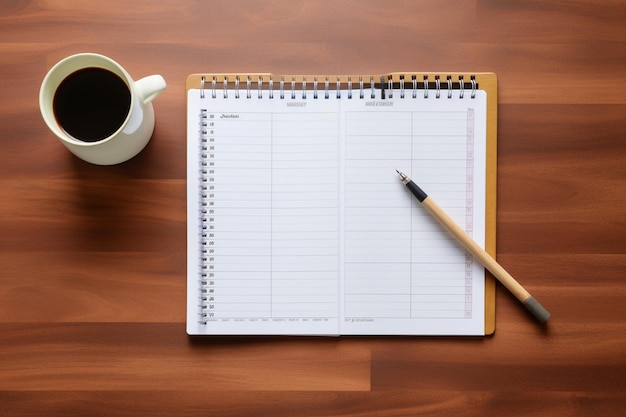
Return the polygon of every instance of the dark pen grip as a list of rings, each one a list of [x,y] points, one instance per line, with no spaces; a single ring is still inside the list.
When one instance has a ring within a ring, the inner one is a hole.
[[[411,181],[406,184],[406,186],[411,192],[419,201],[421,204],[424,200],[428,195],[416,184],[412,181]]]

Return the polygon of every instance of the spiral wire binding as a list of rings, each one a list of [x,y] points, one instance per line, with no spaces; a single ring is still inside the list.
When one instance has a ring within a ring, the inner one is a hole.
[[[209,185],[210,181],[209,162],[209,151],[208,134],[209,126],[207,109],[201,109],[200,114],[200,148],[199,153],[200,157],[199,168],[200,192],[199,211],[200,226],[199,267],[199,281],[200,285],[199,304],[199,323],[206,326],[208,314],[207,311],[208,307],[207,303],[208,299],[207,289],[208,281],[210,277],[212,267],[209,255],[209,215],[210,200]]]
[[[475,76],[470,76],[469,86],[463,75],[458,75],[458,80],[454,81],[452,76],[447,75],[444,83],[437,74],[431,82],[428,75],[424,75],[420,82],[415,75],[411,75],[410,83],[407,83],[405,75],[400,75],[398,81],[394,83],[393,76],[383,76],[377,81],[374,76],[369,76],[369,87],[363,76],[358,76],[358,84],[355,88],[352,76],[348,76],[346,81],[342,81],[341,76],[336,77],[334,98],[341,99],[343,91],[347,90],[347,98],[352,100],[354,92],[358,90],[358,99],[376,99],[376,91],[380,90],[382,99],[393,99],[395,93],[399,91],[399,99],[407,99],[407,89],[411,90],[409,97],[416,99],[419,91],[423,91],[423,98],[428,99],[433,89],[436,99],[442,98],[442,89],[447,92],[446,96],[449,100],[455,97],[454,91],[458,91],[458,98],[464,99],[467,88],[471,89],[470,98],[475,99],[478,86]],[[217,76],[213,76],[210,81],[211,97],[216,98],[219,90],[217,84],[222,83],[221,89],[224,99],[228,98],[229,87],[233,90],[236,99],[241,98],[243,88],[245,88],[245,98],[253,99],[252,91],[255,86],[257,90],[256,98],[263,99],[267,90],[267,97],[275,99],[275,80],[272,76],[267,80],[261,75],[254,81],[250,75],[245,76],[245,87],[242,86],[241,76],[237,75],[232,82],[226,75],[220,81]],[[322,82],[317,77],[313,77],[312,83],[305,75],[301,79],[300,87],[296,76],[291,76],[289,87],[286,86],[285,76],[280,76],[278,83],[278,98],[285,99],[289,90],[289,97],[293,100],[297,98],[299,92],[302,99],[307,99],[311,91],[313,99],[323,98],[330,99],[331,95],[331,81],[327,75]],[[200,98],[205,99],[209,80],[203,75],[200,79]],[[347,89],[341,88],[347,85]],[[323,88],[323,94],[319,91]]]
[[[200,109],[200,164],[199,168],[200,184],[200,196],[199,207],[200,221],[199,278],[200,285],[199,304],[199,324],[206,325],[210,318],[209,306],[210,296],[208,286],[213,277],[213,254],[210,246],[212,213],[211,212],[211,182],[212,178],[211,155],[212,150],[209,138],[210,124],[207,109]],[[405,75],[400,75],[399,83],[395,84],[391,76],[381,76],[377,87],[374,75],[369,78],[369,99],[376,99],[376,89],[381,90],[381,99],[392,99],[395,90],[399,90],[400,99],[405,99],[407,86]],[[416,75],[411,75],[410,89],[412,93],[408,96],[416,100],[418,91],[423,90],[424,99],[429,99],[431,83],[427,75],[419,82]],[[256,81],[257,99],[263,99],[266,84],[269,98],[274,100],[274,80],[271,76],[266,83],[263,76],[259,75]],[[466,92],[466,81],[461,74],[456,82],[459,98],[463,99]],[[361,75],[358,80],[358,89],[359,99],[366,99],[366,82]],[[248,75],[245,80],[246,99],[252,99],[253,78]],[[210,81],[211,97],[217,98],[219,81],[217,76],[213,76]],[[296,99],[298,89],[296,76],[291,76],[289,97]],[[452,99],[455,83],[450,76],[446,76],[447,99]],[[234,93],[236,100],[241,98],[241,77],[237,75],[234,81]],[[442,82],[439,76],[434,77],[435,98],[441,99]],[[200,79],[200,99],[206,99],[207,78],[203,75]],[[285,76],[280,76],[279,80],[278,95],[279,99],[285,99]],[[341,77],[337,75],[335,85],[336,91],[334,97],[340,100],[343,90]],[[478,85],[474,76],[470,76],[470,98],[475,99]],[[307,77],[302,77],[301,86],[301,97],[306,100],[309,85]],[[228,76],[224,76],[221,87],[224,100],[228,98],[229,82]],[[324,99],[330,99],[330,79],[326,76],[323,83]],[[319,99],[319,79],[314,76],[312,89],[313,99]],[[347,76],[347,99],[353,99],[353,77]]]
[[[476,96],[477,84],[474,76],[472,76],[471,79],[472,90],[471,95],[471,97],[473,100]]]
[[[460,89],[459,98],[462,99],[464,98],[464,89],[465,87],[464,78],[463,76],[459,76],[459,81]]]
[[[364,98],[364,85],[363,78],[361,77],[359,77],[359,98],[362,99]]]

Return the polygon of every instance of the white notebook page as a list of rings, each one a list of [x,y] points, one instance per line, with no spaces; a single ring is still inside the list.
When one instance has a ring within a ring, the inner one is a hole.
[[[278,98],[237,95],[235,90],[201,98],[199,89],[188,91],[188,333],[195,334],[484,334],[484,270],[423,210],[398,179],[396,168],[408,174],[480,243],[484,243],[485,145],[486,96],[478,90],[476,98],[413,98],[361,99],[342,92],[341,99],[305,96]],[[200,221],[199,176],[200,136],[207,138],[207,157],[210,197],[204,223]],[[211,276],[200,280],[200,252],[204,246],[211,255],[205,263]],[[201,223],[211,228],[203,243],[199,237]]]

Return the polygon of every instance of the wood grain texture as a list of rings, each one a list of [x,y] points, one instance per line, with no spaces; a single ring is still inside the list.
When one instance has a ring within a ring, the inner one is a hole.
[[[567,2],[468,0],[453,2],[372,1],[208,2],[190,1],[108,2],[36,0],[0,3],[0,149],[0,416],[173,416],[488,416],[616,416],[626,410],[626,219],[626,84],[620,81],[626,62],[626,6],[623,2],[582,0]],[[485,338],[288,338],[190,338],[185,335],[185,78],[193,72],[271,72],[279,74],[367,74],[401,71],[494,71],[499,77],[497,260],[554,314],[545,328],[537,325],[512,295],[498,287],[496,334]],[[92,166],[73,157],[47,130],[38,110],[38,89],[47,69],[64,56],[85,51],[99,52],[118,60],[134,78],[160,72],[170,86],[154,103],[157,119],[156,131],[148,147],[132,161],[113,167]]]

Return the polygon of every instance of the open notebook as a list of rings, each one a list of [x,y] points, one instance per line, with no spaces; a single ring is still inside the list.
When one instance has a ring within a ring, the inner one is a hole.
[[[194,335],[224,334],[391,335],[482,335],[494,332],[495,282],[485,271],[417,202],[399,180],[396,169],[407,173],[489,252],[495,256],[495,196],[497,88],[495,74],[427,74],[408,73],[361,77],[292,76],[282,77],[269,74],[193,74],[187,80],[187,144],[188,262],[187,333]]]

